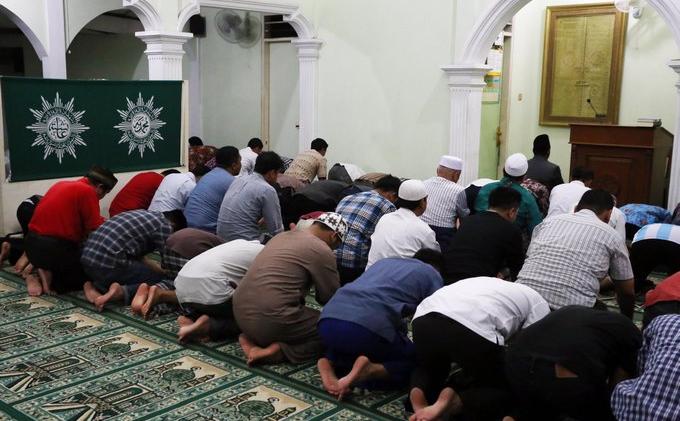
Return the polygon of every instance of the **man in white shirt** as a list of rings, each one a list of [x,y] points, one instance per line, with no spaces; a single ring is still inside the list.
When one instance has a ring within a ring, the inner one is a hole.
[[[458,209],[457,195],[465,189],[457,183],[460,177],[464,162],[459,158],[452,156],[442,156],[437,169],[437,176],[424,181],[428,197],[428,207],[420,218],[429,225],[436,234],[436,238],[444,253],[455,233],[456,220],[467,215],[463,209]]]
[[[239,330],[234,319],[232,307],[232,295],[256,257],[264,247],[259,241],[249,241],[238,239],[212,248],[191,259],[182,267],[174,281],[175,291],[151,287],[142,311],[146,315],[156,305],[162,303],[179,304],[186,315],[178,318],[180,328],[178,334],[180,342],[209,339],[214,341],[237,335]]]
[[[239,175],[241,176],[251,174],[254,170],[255,162],[258,156],[262,151],[264,146],[262,141],[258,138],[252,138],[248,143],[246,147],[238,151],[241,157],[241,162],[242,166]]]
[[[378,222],[371,238],[371,246],[368,256],[367,268],[380,259],[391,257],[411,257],[419,250],[425,248],[440,251],[440,247],[436,240],[436,236],[433,230],[423,221],[419,218],[425,211],[427,207],[427,193],[424,183],[419,180],[407,180],[401,184],[398,192],[397,211],[382,216]]]
[[[592,170],[582,167],[575,167],[572,171],[572,181],[569,183],[561,184],[553,188],[550,195],[550,204],[547,217],[559,215],[568,213],[572,213],[575,207],[578,203],[585,192],[589,190],[593,180],[594,174]]]
[[[147,210],[154,212],[169,212],[175,210],[183,210],[190,195],[197,183],[210,169],[200,164],[188,173],[176,173],[165,176],[155,193]]]
[[[446,418],[442,414],[454,415],[461,413],[464,407],[470,419],[501,419],[506,409],[503,403],[507,398],[504,391],[503,370],[504,345],[516,332],[538,321],[550,313],[549,305],[537,292],[526,286],[490,277],[478,277],[466,279],[440,289],[419,305],[413,319],[413,331],[416,350],[416,369],[412,377],[410,400],[415,413],[411,420]],[[452,363],[457,363],[472,380],[471,384],[460,384],[455,376],[447,380]]]

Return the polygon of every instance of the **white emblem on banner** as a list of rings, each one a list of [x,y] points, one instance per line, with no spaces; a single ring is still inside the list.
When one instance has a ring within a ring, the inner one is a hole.
[[[57,91],[54,103],[50,103],[41,96],[42,110],[29,109],[37,121],[26,128],[38,134],[31,147],[40,146],[44,148],[43,161],[54,153],[61,164],[65,152],[77,159],[75,149],[76,145],[87,146],[80,135],[90,128],[79,123],[85,111],[74,111],[74,97],[64,105]]]
[[[166,124],[158,118],[164,107],[154,108],[154,99],[153,95],[146,103],[139,92],[137,102],[135,103],[126,97],[127,103],[127,110],[117,110],[123,121],[114,127],[122,131],[123,135],[118,143],[128,143],[128,156],[137,148],[142,158],[146,147],[155,153],[155,140],[164,140],[158,129]]]

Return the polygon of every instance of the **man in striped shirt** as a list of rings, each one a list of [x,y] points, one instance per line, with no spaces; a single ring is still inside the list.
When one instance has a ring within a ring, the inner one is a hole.
[[[634,237],[631,249],[631,261],[635,278],[635,287],[636,291],[641,292],[654,287],[653,283],[647,280],[647,276],[656,268],[660,268],[669,275],[674,273],[680,271],[680,226],[669,224],[658,223],[645,226],[637,232]]]
[[[524,266],[518,276],[517,282],[533,288],[543,296],[553,310],[569,305],[596,306],[601,281],[609,274],[614,283],[618,303],[623,314],[632,318],[634,307],[634,292],[633,273],[624,241],[608,223],[614,205],[612,196],[604,190],[590,190],[583,195],[573,214],[560,215],[546,220],[535,229]]]
[[[455,233],[456,219],[466,217],[467,213],[458,205],[457,196],[464,188],[457,183],[460,177],[463,165],[463,161],[459,158],[452,156],[442,156],[437,169],[437,176],[424,181],[425,187],[428,194],[428,206],[421,219],[429,225],[435,233],[437,241],[442,249],[442,253],[446,250]]]

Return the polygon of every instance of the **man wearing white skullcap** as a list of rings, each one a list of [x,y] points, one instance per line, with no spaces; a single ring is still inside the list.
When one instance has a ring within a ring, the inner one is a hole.
[[[488,209],[488,200],[491,192],[501,186],[511,187],[520,193],[522,198],[516,221],[515,222],[522,231],[523,235],[525,250],[528,245],[534,228],[542,222],[543,218],[535,198],[528,190],[521,186],[523,180],[528,169],[528,160],[522,153],[517,153],[507,157],[504,168],[504,178],[497,182],[488,184],[481,189],[477,197],[475,204],[475,208],[478,213]]]
[[[437,176],[424,181],[425,187],[428,194],[428,206],[421,219],[429,225],[435,233],[443,253],[447,248],[455,232],[456,219],[463,218],[469,214],[468,209],[458,206],[457,195],[465,189],[457,183],[460,177],[463,165],[463,161],[459,158],[445,155],[441,157],[437,171]]]
[[[408,258],[413,257],[415,253],[422,249],[432,249],[440,251],[440,247],[436,240],[435,232],[420,218],[427,208],[427,191],[423,182],[419,180],[407,180],[402,183],[398,192],[397,211],[382,216],[377,225],[371,239],[371,247],[369,251],[367,269],[378,260],[390,257],[399,257]]]

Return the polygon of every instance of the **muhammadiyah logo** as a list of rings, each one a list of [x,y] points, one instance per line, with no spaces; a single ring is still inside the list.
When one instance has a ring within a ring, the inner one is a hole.
[[[146,103],[139,92],[136,104],[126,97],[127,103],[127,110],[117,110],[123,121],[114,127],[122,131],[123,135],[118,143],[129,143],[128,156],[137,148],[142,158],[146,147],[155,152],[155,147],[154,140],[164,140],[158,129],[166,124],[158,118],[164,107],[154,108],[154,99],[153,95]]]
[[[29,109],[37,121],[26,128],[38,134],[31,147],[44,146],[44,153],[43,160],[47,159],[50,155],[55,154],[61,164],[65,152],[77,159],[75,151],[75,145],[88,146],[80,135],[90,128],[79,123],[85,111],[74,111],[74,97],[64,105],[57,91],[54,103],[50,103],[41,96],[42,110]]]

